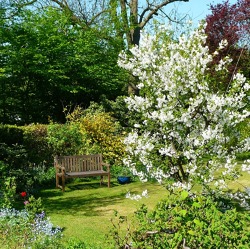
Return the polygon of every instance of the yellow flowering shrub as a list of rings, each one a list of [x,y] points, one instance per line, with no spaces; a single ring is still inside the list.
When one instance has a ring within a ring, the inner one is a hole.
[[[105,112],[99,105],[93,104],[87,109],[83,111],[80,107],[76,107],[73,112],[69,113],[67,116],[67,124],[76,124],[79,128],[79,133],[81,134],[82,144],[78,154],[87,154],[102,153],[106,161],[108,161],[111,163],[117,163],[119,164],[123,157],[125,152],[125,148],[123,142],[125,134],[120,124],[116,119],[112,117],[111,113]]]
[[[101,113],[88,114],[79,120],[80,124],[80,130],[82,134],[85,139],[85,144],[88,145],[91,150],[96,153],[102,153],[106,160],[119,162],[122,158],[124,154],[124,148],[123,139],[125,135],[121,128],[120,124],[108,113],[100,112]],[[89,150],[84,145],[84,150]]]

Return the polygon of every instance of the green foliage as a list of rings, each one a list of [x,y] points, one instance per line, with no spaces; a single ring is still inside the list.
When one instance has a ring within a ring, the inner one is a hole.
[[[31,124],[33,125],[26,126],[4,125],[0,125],[0,160],[8,161],[9,164],[13,164],[17,163],[12,160],[18,160],[18,164],[22,163],[20,162],[20,156],[23,157],[22,164],[24,159],[27,164],[38,165],[42,164],[47,166],[53,164],[52,152],[49,150],[47,140],[47,126],[39,124]],[[22,154],[26,154],[26,158],[20,155]],[[18,149],[20,153],[17,152]]]
[[[31,220],[35,219],[37,215],[43,212],[43,210],[42,201],[40,197],[37,200],[34,196],[30,196],[26,202],[24,203],[25,205],[25,209],[27,212],[30,220]]]
[[[27,156],[27,152],[23,146],[21,145],[16,144],[11,146],[9,146],[5,144],[0,144],[0,161],[2,161],[5,166],[5,169],[0,173],[2,178],[4,179],[8,177],[13,177],[13,178],[15,182],[17,191],[21,191],[25,189],[27,189],[26,190],[31,188],[33,182],[31,177],[31,169],[30,169],[28,160]]]
[[[118,120],[122,126],[123,127],[128,127],[130,122],[133,120],[133,114],[129,112],[128,108],[125,102],[125,100],[126,96],[118,96],[115,101],[110,101],[105,99],[102,101],[102,105],[105,107],[105,110],[113,114],[111,115]]]
[[[113,165],[112,164],[111,170],[111,174],[113,177],[124,176],[133,177],[133,175],[130,169],[124,165],[123,164],[119,165],[115,165],[117,164]]]
[[[250,118],[248,118],[242,122],[238,127],[240,135],[240,138],[241,140],[246,139],[249,137],[250,131]],[[246,152],[237,154],[237,159],[239,160],[243,160],[250,159],[250,151],[248,152]]]
[[[22,144],[23,142],[23,132],[22,128],[15,125],[6,125],[0,124],[0,144],[3,143],[10,145],[17,144]]]
[[[46,217],[44,213],[37,215],[35,219],[31,219],[28,213],[24,210],[20,211],[13,209],[5,209],[0,209],[0,247],[4,249],[15,248],[30,248],[34,249],[43,248],[56,249],[63,248],[60,242],[61,234],[61,230],[58,228],[53,228],[53,226],[50,222]]]
[[[120,162],[124,154],[124,146],[122,141],[124,134],[118,122],[113,119],[109,113],[103,113],[88,114],[80,120],[80,128],[81,132],[86,139],[85,141],[90,145],[90,148],[95,149],[97,153],[98,151],[102,153],[106,159],[112,162],[116,161]],[[88,151],[88,147],[85,147],[84,150],[87,149]]]
[[[28,159],[34,166],[34,164],[38,166],[39,165],[52,166],[53,162],[52,152],[49,150],[47,138],[47,125],[37,124],[34,124],[30,125],[21,127],[23,131],[23,144],[27,151],[28,155]]]
[[[84,242],[80,240],[75,238],[72,238],[68,240],[66,246],[65,244],[65,249],[87,249]]]
[[[16,185],[17,192],[25,190],[31,192],[36,190],[40,185],[51,181],[51,173],[47,174],[53,163],[53,158],[52,153],[49,149],[47,141],[47,127],[44,125],[32,125],[20,127],[9,125],[1,125],[0,128],[1,132],[0,155],[0,162],[5,165],[4,170],[1,171],[0,178],[13,177]],[[44,172],[46,176],[43,176]],[[13,137],[10,135],[13,134]]]
[[[100,96],[104,95],[107,99],[113,99],[124,92],[123,87],[125,83],[125,75],[122,70],[117,66],[117,58],[121,48],[115,36],[111,36],[107,33],[94,27],[90,29],[84,25],[72,25],[72,20],[70,14],[51,7],[47,7],[37,10],[20,9],[15,13],[15,17],[4,23],[0,28],[1,50],[0,58],[2,62],[0,76],[0,122],[4,123],[14,124],[47,123],[51,116],[56,121],[65,122],[62,112],[63,106],[72,103],[75,105],[80,104],[89,105],[90,101],[100,101]]]
[[[0,197],[1,195],[0,202],[0,207],[6,208],[10,208],[12,207],[15,200],[16,188],[16,184],[15,177],[0,177]],[[0,160],[0,170],[3,171],[2,163]]]
[[[67,242],[64,247],[64,249],[100,249],[104,247],[101,247],[93,245],[89,245],[81,240],[73,237],[71,238],[67,241]]]
[[[226,210],[225,212],[221,210],[219,204],[213,201],[212,197],[206,196],[190,196],[188,192],[184,191],[170,196],[165,200],[158,203],[154,211],[150,212],[144,204],[136,213],[137,221],[138,221],[137,228],[131,235],[133,242],[133,248],[183,248],[185,246],[192,248],[241,248],[247,249],[250,245],[250,232],[249,228],[250,216],[248,212],[240,212],[235,209]]]
[[[85,154],[91,154],[102,153],[107,161],[112,163],[116,162],[119,163],[123,157],[124,153],[124,146],[122,141],[124,137],[124,133],[118,121],[115,120],[110,113],[105,112],[101,107],[93,103],[87,110],[83,110],[79,107],[75,108],[75,110],[67,115],[67,123],[62,125],[60,124],[50,124],[48,127],[48,142],[52,149],[54,154],[60,155]]]
[[[51,148],[53,152],[54,155],[71,155],[78,154],[79,151],[82,145],[82,138],[81,134],[79,130],[79,124],[77,123],[68,123],[64,124],[52,124],[48,125],[48,144]]]

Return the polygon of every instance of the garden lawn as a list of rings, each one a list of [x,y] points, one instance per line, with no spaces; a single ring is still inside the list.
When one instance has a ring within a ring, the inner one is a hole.
[[[106,185],[100,186],[99,181],[75,181],[75,182],[66,184],[66,190],[64,193],[59,189],[46,189],[42,191],[40,195],[42,198],[44,207],[47,214],[51,219],[52,223],[63,228],[63,232],[65,241],[72,237],[82,240],[88,245],[93,245],[93,248],[105,248],[103,242],[108,240],[106,236],[112,228],[111,218],[116,218],[114,214],[117,210],[120,216],[127,216],[129,221],[131,221],[133,214],[141,204],[146,204],[149,209],[153,209],[158,201],[167,197],[168,191],[162,186],[156,183],[148,183],[134,182],[124,185],[120,185],[113,179],[110,189]],[[244,190],[243,184],[246,187],[250,187],[250,174],[245,174],[236,182],[231,182],[230,187],[234,190],[240,189]],[[143,197],[141,200],[137,201],[126,198],[126,194],[129,192],[132,194],[140,194],[147,189],[148,191],[148,198]]]
[[[100,186],[98,181],[85,182],[81,181],[66,184],[66,190],[64,193],[59,189],[47,189],[42,191],[40,196],[42,197],[44,207],[47,214],[51,219],[52,223],[63,228],[63,232],[65,240],[68,240],[71,236],[80,239],[86,243],[103,248],[103,241],[107,240],[106,236],[112,227],[111,218],[114,218],[114,210],[118,211],[119,215],[131,218],[134,212],[143,203],[147,205],[150,209],[154,207],[158,201],[166,197],[168,193],[164,187],[154,183],[148,183],[134,182],[124,185],[120,185],[114,180],[110,188],[104,185]],[[126,198],[126,194],[128,191],[132,194],[140,194],[147,189],[148,191],[149,198],[143,197],[141,200],[137,201]]]

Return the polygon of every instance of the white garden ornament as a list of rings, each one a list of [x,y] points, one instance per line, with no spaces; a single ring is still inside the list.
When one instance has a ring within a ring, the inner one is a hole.
[[[159,182],[163,182],[167,179],[173,179],[172,186],[190,189],[195,183],[206,184],[213,182],[219,187],[226,187],[226,177],[237,178],[239,175],[235,158],[236,153],[250,150],[250,138],[241,139],[236,131],[236,127],[249,116],[250,112],[246,109],[247,92],[249,92],[250,86],[242,74],[236,73],[229,84],[226,92],[211,90],[210,85],[212,78],[210,74],[210,67],[213,57],[205,44],[206,38],[204,27],[200,27],[188,37],[182,36],[176,41],[169,39],[166,30],[155,35],[143,34],[140,47],[133,47],[130,51],[132,55],[122,52],[118,61],[119,65],[128,70],[139,79],[140,96],[133,95],[125,99],[130,111],[136,114],[136,118],[133,129],[125,139],[126,148],[128,156],[124,159],[124,163],[143,181],[155,177]],[[220,62],[215,69],[216,73],[223,75],[227,71],[226,66],[232,61],[227,57]],[[250,172],[250,162],[246,161],[242,166],[242,170]],[[223,49],[227,42],[222,41],[218,49]],[[163,40],[164,32],[166,39]]]

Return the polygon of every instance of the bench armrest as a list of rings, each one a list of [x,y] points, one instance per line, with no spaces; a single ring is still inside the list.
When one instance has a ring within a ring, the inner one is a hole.
[[[110,171],[110,164],[103,162],[102,161],[102,166],[108,167],[107,168],[107,170]]]
[[[110,167],[110,164],[103,162],[102,161],[102,165],[105,166]]]
[[[65,173],[65,167],[61,166],[57,164],[56,166],[55,164],[56,172],[59,173]]]

